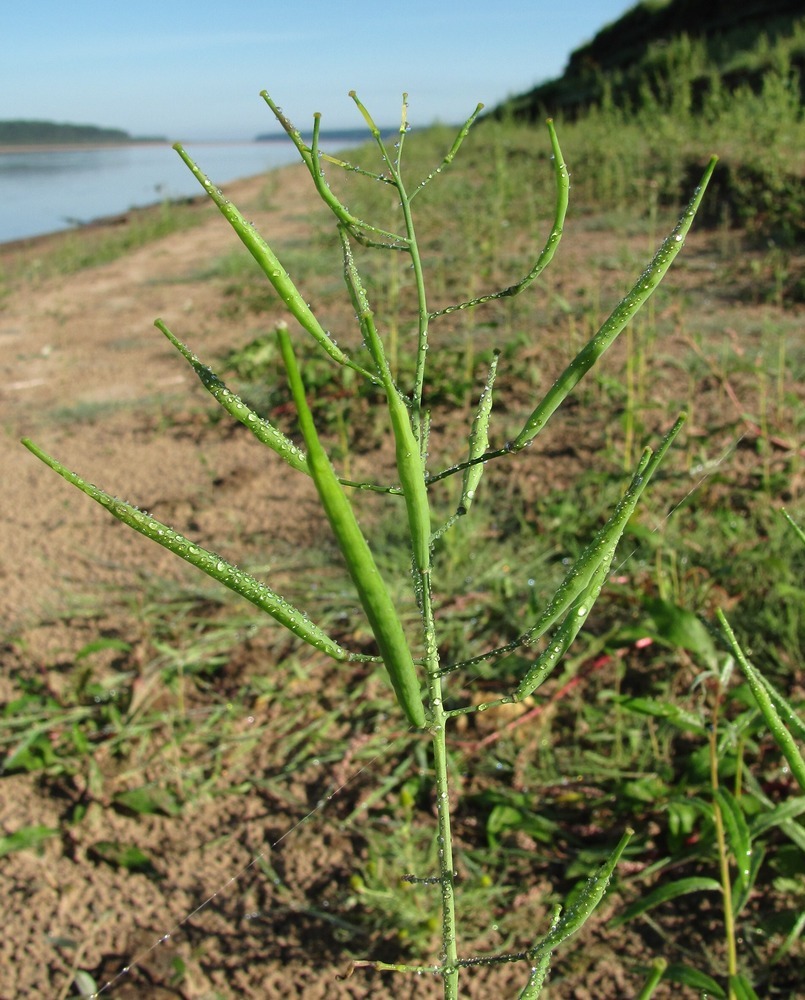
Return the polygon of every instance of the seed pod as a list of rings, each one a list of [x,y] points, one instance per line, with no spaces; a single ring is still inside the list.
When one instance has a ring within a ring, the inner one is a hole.
[[[377,643],[399,703],[412,726],[422,728],[425,724],[425,715],[418,677],[400,619],[350,504],[339,482],[318,436],[305,395],[305,391],[287,331],[281,330],[277,335],[291,390],[297,410],[300,428],[307,449],[308,465],[323,507],[334,533]]]
[[[468,458],[471,463],[464,471],[462,482],[462,492],[458,507],[458,514],[463,515],[469,511],[475,496],[485,465],[479,460],[487,451],[489,442],[488,431],[493,400],[493,389],[500,351],[495,351],[490,366],[485,386],[480,398],[477,412],[473,422],[469,440],[469,453]]]
[[[331,358],[339,363],[351,367],[373,381],[373,376],[346,356],[323,328],[272,249],[257,231],[201,170],[178,142],[174,148],[227,220],[268,279],[287,308],[305,330],[313,336]]]
[[[298,637],[337,660],[343,661],[353,657],[300,611],[264,584],[214,553],[198,545],[150,515],[94,486],[66,468],[26,438],[21,442],[35,455],[65,479],[104,507],[116,518],[148,538],[167,548],[264,611]]]
[[[601,867],[587,882],[571,906],[556,916],[548,933],[543,940],[527,954],[533,968],[528,982],[519,995],[519,1000],[535,1000],[539,996],[547,969],[549,956],[556,948],[579,930],[601,901],[608,886],[618,862],[629,841],[634,834],[634,830],[627,830],[607,860]]]
[[[610,517],[584,550],[569,571],[535,625],[521,638],[522,642],[533,642],[540,638],[567,610],[570,606],[588,586],[605,559],[611,560],[615,548],[645,488],[686,419],[682,414],[661,442],[656,452],[646,449],[638,464],[629,486]]]
[[[285,435],[268,421],[260,417],[236,395],[230,391],[222,380],[209,368],[201,363],[183,343],[176,338],[161,320],[156,320],[155,325],[179,351],[192,366],[204,386],[222,407],[252,432],[259,441],[272,449],[293,468],[308,474],[307,461],[303,452]]]
[[[515,690],[514,701],[521,701],[534,692],[551,673],[567,651],[586,621],[589,614],[599,595],[608,573],[615,550],[613,547],[594,571],[589,582],[572,603],[564,620],[561,625],[552,636],[548,645],[527,672]]]
[[[339,226],[344,258],[345,280],[360,323],[363,336],[385,391],[395,443],[396,462],[408,518],[414,565],[420,576],[429,573],[431,535],[430,510],[420,444],[413,431],[409,410],[394,381],[362,282],[355,264],[345,227]]]
[[[682,247],[717,161],[714,156],[710,162],[688,207],[673,230],[660,246],[651,262],[630,291],[616,307],[600,329],[571,362],[548,391],[509,446],[511,451],[518,451],[527,446],[543,427],[568,394],[609,347],[654,291]]]

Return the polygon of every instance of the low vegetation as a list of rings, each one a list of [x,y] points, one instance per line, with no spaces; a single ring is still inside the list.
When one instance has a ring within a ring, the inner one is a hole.
[[[66,685],[14,653],[16,694],[3,708],[4,775],[30,775],[64,802],[62,826],[31,823],[0,838],[2,854],[40,847],[83,822],[93,802],[134,817],[128,841],[98,840],[94,861],[151,881],[170,878],[170,864],[137,841],[137,818],[182,823],[198,802],[265,797],[271,807],[339,826],[357,847],[339,875],[303,898],[263,852],[256,857],[284,916],[255,941],[237,924],[240,949],[220,960],[233,976],[247,952],[259,964],[292,913],[311,922],[305,955],[311,968],[325,951],[382,970],[445,964],[431,872],[456,888],[463,955],[483,956],[461,972],[480,997],[497,955],[522,952],[531,960],[536,927],[550,947],[568,929],[554,908],[585,908],[590,875],[621,854],[597,917],[557,953],[547,996],[570,996],[586,982],[597,995],[787,997],[800,989],[805,923],[805,793],[798,745],[802,740],[805,547],[801,546],[805,359],[800,335],[803,292],[801,107],[790,62],[755,89],[722,90],[711,113],[690,105],[692,71],[670,95],[647,89],[628,111],[611,96],[559,131],[573,196],[565,244],[529,293],[489,299],[435,318],[428,354],[429,469],[452,464],[495,365],[497,438],[516,442],[538,398],[597,332],[673,222],[681,194],[713,148],[724,155],[680,263],[520,463],[490,466],[476,500],[435,542],[439,577],[432,601],[440,663],[471,665],[467,678],[450,686],[444,707],[455,727],[444,751],[451,771],[455,872],[442,868],[431,837],[437,777],[368,659],[376,650],[333,548],[317,543],[280,571],[285,594],[339,643],[362,654],[330,670],[319,651],[273,637],[255,647],[256,617],[210,587],[152,582],[137,599],[120,595],[118,632],[100,631],[77,655]],[[541,132],[506,118],[477,125],[441,179],[417,192],[418,248],[431,277],[431,310],[487,296],[533,266],[536,233],[551,230],[556,166]],[[617,505],[646,440],[657,441],[681,409],[689,416],[624,533],[605,588],[559,668],[521,704],[468,714],[508,694],[501,677],[527,679],[534,660],[519,642]],[[283,357],[293,370],[282,328],[283,306],[245,251],[233,251],[194,276],[219,288],[219,321],[235,329],[231,348],[210,361],[248,410],[299,443],[292,407],[301,399],[298,381],[277,376]],[[297,357],[318,433],[346,481],[395,466],[375,413],[388,389],[300,344]],[[397,384],[416,385],[418,367],[408,348],[417,325],[417,277],[392,254],[361,255],[361,279],[346,265],[353,300],[370,301],[383,321],[386,360]],[[319,228],[280,247],[280,257],[328,330],[343,330],[356,312],[333,276],[343,265],[343,240]],[[355,500],[404,629],[415,630],[422,608],[410,591],[405,516],[383,514],[369,491]],[[376,144],[349,156],[360,170],[337,177],[338,199],[389,230],[398,207],[386,184],[366,180],[379,170]],[[406,139],[406,175],[427,177],[455,136],[438,128]],[[176,417],[175,429],[203,444],[234,433],[220,410],[201,403],[192,418]],[[86,994],[119,981],[121,964],[111,974],[87,963],[74,974]],[[450,521],[456,501],[433,479],[435,524]],[[502,663],[474,659],[480,644],[506,649]],[[374,981],[387,993],[400,989],[398,970]],[[330,800],[313,765],[341,787]],[[178,988],[192,979],[182,962],[171,973]]]

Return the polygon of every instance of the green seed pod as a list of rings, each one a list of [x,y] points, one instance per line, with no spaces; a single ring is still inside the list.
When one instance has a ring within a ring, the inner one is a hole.
[[[236,395],[230,391],[222,380],[209,368],[201,363],[183,343],[176,338],[161,320],[156,320],[155,325],[168,339],[192,366],[204,386],[222,407],[252,432],[259,441],[272,449],[292,467],[309,475],[306,457],[302,451],[285,435],[268,421],[260,417]]]
[[[146,537],[165,547],[241,596],[272,617],[298,637],[337,660],[344,661],[352,656],[296,608],[264,584],[214,553],[198,545],[150,515],[94,486],[66,468],[26,438],[21,442],[35,455],[65,479],[104,507],[116,518]]]
[[[326,453],[319,440],[305,394],[304,388],[287,331],[281,330],[277,335],[291,390],[297,409],[300,428],[306,445],[310,472],[377,643],[399,703],[411,725],[421,729],[425,724],[425,715],[418,677],[400,619],[350,504],[337,478]]]
[[[535,625],[521,638],[522,642],[533,642],[540,638],[567,610],[578,597],[586,589],[604,561],[612,558],[616,546],[644,490],[682,426],[686,417],[682,414],[661,442],[656,452],[646,449],[637,466],[629,486],[610,517],[584,550],[569,571]]]
[[[421,576],[429,572],[431,535],[430,508],[419,445],[413,431],[408,410],[396,388],[392,387],[388,400],[389,409],[395,441],[396,463],[406,507],[415,568]]]
[[[386,396],[395,443],[396,464],[406,507],[415,568],[421,576],[429,572],[431,535],[430,511],[420,445],[413,431],[408,408],[394,381],[362,282],[354,261],[346,230],[342,225],[339,229],[344,257],[345,280],[360,323],[365,342],[379,374]]]
[[[271,248],[257,231],[201,170],[178,142],[174,148],[227,220],[268,279],[287,308],[305,330],[313,336],[331,358],[337,362],[355,369],[372,380],[373,376],[348,358],[323,328]]]
[[[519,1000],[535,1000],[539,996],[547,969],[549,956],[556,948],[579,930],[597,907],[604,895],[620,858],[628,843],[634,834],[634,830],[627,830],[607,860],[601,867],[587,882],[577,897],[573,905],[563,912],[557,914],[548,933],[540,943],[527,954],[532,966],[532,971],[528,982],[519,995]]]
[[[673,230],[660,246],[651,262],[630,291],[616,307],[600,329],[575,357],[551,387],[526,422],[523,428],[508,447],[513,451],[518,451],[527,446],[546,424],[554,412],[574,387],[610,346],[654,291],[682,247],[717,161],[714,156],[710,162],[691,202]]]
[[[522,679],[515,691],[514,700],[520,701],[527,697],[544,682],[565,654],[586,622],[588,616],[599,595],[608,573],[615,550],[613,547],[594,571],[589,582],[569,607],[567,615],[561,625],[552,636],[548,645]]]
[[[493,391],[500,351],[495,351],[490,367],[485,386],[480,398],[477,412],[473,422],[469,440],[469,453],[468,458],[471,463],[464,471],[462,482],[462,493],[458,508],[458,512],[461,516],[469,512],[484,470],[484,463],[478,460],[487,452],[489,442],[488,431],[493,400]]]

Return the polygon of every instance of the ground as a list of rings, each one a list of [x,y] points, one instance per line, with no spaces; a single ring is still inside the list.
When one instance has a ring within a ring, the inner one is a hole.
[[[0,313],[3,516],[0,520],[2,649],[0,703],[19,695],[19,678],[45,677],[52,693],[71,688],[88,645],[100,636],[126,643],[126,670],[152,648],[146,592],[186,584],[191,575],[175,556],[134,535],[37,461],[19,442],[26,435],[84,478],[130,500],[236,561],[259,560],[279,574],[306,549],[330,551],[311,487],[243,432],[207,418],[211,405],[194,374],[152,325],[157,316],[203,357],[219,357],[240,334],[221,318],[221,285],[197,276],[235,246],[235,237],[219,215],[202,207],[207,216],[199,226],[163,237],[108,263],[11,287]],[[326,758],[326,740],[285,775],[270,735],[289,728],[283,712],[257,688],[247,703],[236,700],[256,676],[277,670],[292,647],[248,623],[225,672],[239,716],[231,718],[217,693],[229,750],[210,748],[210,768],[196,767],[200,784],[179,811],[123,809],[116,794],[144,780],[186,790],[185,763],[141,744],[137,760],[97,750],[92,768],[73,775],[22,772],[2,777],[0,834],[37,826],[60,831],[33,849],[10,852],[0,860],[0,884],[5,914],[0,956],[0,998],[75,996],[74,973],[85,969],[110,998],[182,997],[191,1000],[237,997],[437,997],[437,979],[351,968],[355,937],[347,950],[337,905],[364,849],[350,815],[374,791],[372,768]],[[645,940],[630,928],[606,934],[607,905],[578,944],[575,972],[559,973],[545,994],[549,999],[633,996],[635,965],[654,957]],[[294,240],[309,229],[306,174],[294,168],[278,172],[270,207],[260,207],[265,178],[238,182],[228,192],[273,239]],[[339,673],[320,659],[307,657],[305,671],[290,671],[284,694],[313,702],[324,687],[324,703],[311,710],[312,721],[327,719]],[[700,288],[711,280],[719,261],[711,235],[693,234],[686,249],[684,281]],[[514,996],[520,967],[481,968],[467,977],[466,997]],[[630,244],[591,230],[570,248],[565,283],[559,290],[569,297],[575,260],[620,252]],[[152,674],[134,681],[128,717],[164,696]],[[149,861],[141,866],[109,863],[101,845],[136,845]],[[60,239],[43,238],[3,253],[45,260]],[[383,451],[355,457],[355,475],[389,459]],[[522,895],[539,913],[543,884],[523,884]],[[555,439],[555,477],[560,483],[569,448]],[[357,752],[363,734],[326,730]],[[112,647],[98,655],[108,670],[120,666]],[[378,752],[402,732],[390,721]],[[195,692],[185,710],[211,713]],[[593,447],[577,442],[576,460]],[[67,822],[81,806],[81,822]]]

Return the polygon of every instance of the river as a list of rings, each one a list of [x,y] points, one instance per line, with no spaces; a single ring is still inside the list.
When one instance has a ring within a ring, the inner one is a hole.
[[[0,152],[0,243],[71,228],[105,216],[120,214],[131,208],[201,193],[199,184],[169,145],[144,144],[95,148],[54,148]],[[185,148],[217,185],[255,175],[296,160],[299,156],[290,141],[235,143],[187,143]]]

